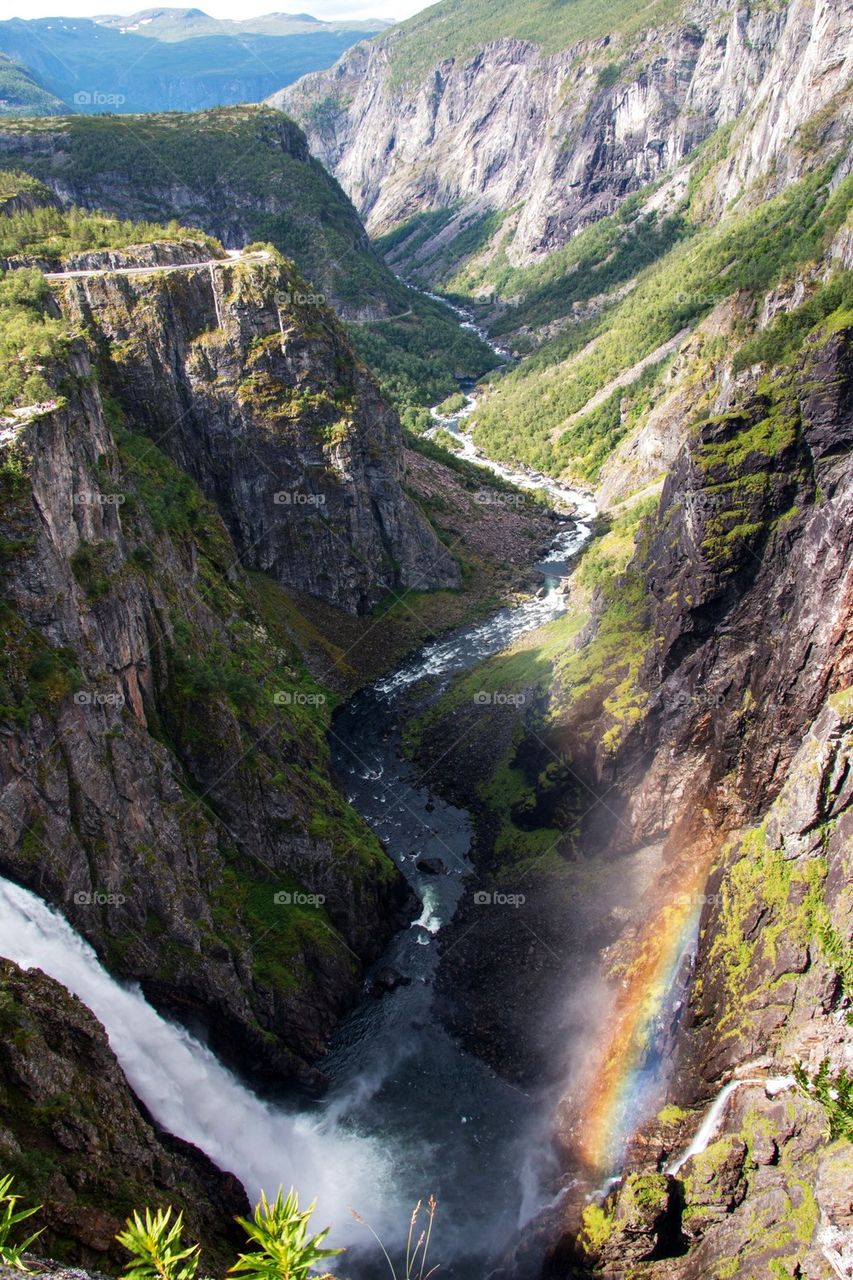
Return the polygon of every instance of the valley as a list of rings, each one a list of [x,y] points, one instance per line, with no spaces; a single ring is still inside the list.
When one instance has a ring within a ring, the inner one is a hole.
[[[431,1259],[450,1280],[780,1280],[843,1280],[853,1264],[853,968],[853,470],[853,187],[851,6],[799,0],[773,6],[537,4],[444,0],[254,105],[117,117],[49,114],[0,121],[0,344],[3,624],[0,840],[0,1163],[47,1227],[36,1253],[113,1274],[127,1262],[115,1236],[133,1208],[174,1204],[212,1277],[241,1246],[233,1219],[262,1193],[293,1185],[346,1252],[321,1264],[341,1280],[373,1280],[404,1258],[412,1205],[427,1205]],[[94,1062],[102,1079],[96,1102],[81,1083]]]

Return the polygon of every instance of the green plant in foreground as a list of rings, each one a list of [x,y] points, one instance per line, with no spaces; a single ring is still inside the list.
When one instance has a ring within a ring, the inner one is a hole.
[[[405,1272],[399,1277],[391,1259],[382,1241],[376,1232],[364,1218],[353,1209],[351,1212],[356,1221],[367,1228],[376,1240],[388,1264],[393,1280],[428,1280],[438,1269],[438,1264],[426,1270],[433,1226],[437,1205],[436,1201],[431,1194],[428,1200],[428,1219],[426,1228],[421,1230],[416,1243],[414,1243],[417,1224],[423,1203],[419,1200],[411,1215],[407,1240],[405,1263]]]
[[[182,1248],[183,1214],[179,1212],[173,1221],[173,1209],[152,1211],[146,1208],[143,1220],[137,1211],[127,1221],[125,1230],[117,1234],[116,1239],[132,1255],[124,1271],[125,1280],[194,1280],[198,1268],[200,1245]]]
[[[275,1202],[271,1205],[263,1193],[251,1221],[241,1218],[237,1219],[251,1240],[259,1246],[254,1252],[241,1254],[229,1273],[246,1275],[255,1280],[304,1280],[313,1266],[322,1259],[340,1254],[341,1249],[327,1249],[320,1247],[328,1233],[328,1229],[309,1237],[307,1225],[316,1205],[316,1200],[305,1210],[300,1210],[296,1191],[291,1189],[285,1200],[281,1187]]]
[[[40,1206],[18,1210],[16,1206],[21,1197],[10,1193],[13,1179],[10,1175],[0,1177],[0,1263],[23,1271],[27,1270],[22,1261],[22,1256],[29,1247],[41,1234],[41,1230],[34,1233],[21,1244],[12,1244],[9,1238],[13,1228],[19,1223],[29,1218],[39,1210]]]

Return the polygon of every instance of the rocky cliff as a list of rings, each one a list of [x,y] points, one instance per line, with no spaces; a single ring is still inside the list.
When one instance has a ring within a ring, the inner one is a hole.
[[[670,460],[661,491],[648,484],[625,447],[622,498],[571,580],[568,615],[516,653],[466,677],[412,730],[413,747],[440,770],[451,796],[477,808],[477,889],[522,897],[518,910],[485,911],[471,894],[448,933],[440,985],[447,1024],[500,1070],[527,1084],[547,1081],[562,1098],[556,1128],[564,1198],[524,1239],[505,1274],[536,1276],[550,1247],[548,1275],[629,1275],[641,1260],[654,1276],[718,1275],[833,1274],[826,1250],[850,1225],[849,1101],[831,1116],[850,1069],[850,687],[853,682],[853,502],[850,310],[843,306],[772,354],[769,333],[791,332],[832,272],[843,234],[820,262],[759,301],[760,328],[733,359],[744,325],[731,329],[710,377],[695,364],[697,338],[686,339],[668,387]],[[736,1089],[708,1150],[668,1176],[663,1167],[686,1145],[721,1086],[733,1077],[754,1081]],[[592,1179],[619,1168],[631,1175],[595,1213],[570,1182],[583,1169]],[[805,1083],[766,1095],[762,1081],[789,1076],[800,1059]],[[635,445],[660,428],[660,403],[627,438]],[[483,688],[514,694],[499,715],[475,696]],[[706,334],[726,322],[722,304]]]
[[[66,329],[45,372],[55,398],[13,411],[3,421],[3,792],[1,870],[57,904],[118,975],[139,981],[156,1006],[206,1026],[219,1051],[248,1070],[306,1079],[335,1019],[359,994],[362,963],[376,955],[407,908],[402,883],[374,839],[331,785],[325,733],[332,707],[327,692],[306,675],[289,627],[298,615],[274,578],[246,571],[266,559],[282,579],[288,554],[295,581],[351,606],[418,569],[404,544],[411,536],[431,566],[451,563],[399,487],[398,428],[328,313],[283,299],[295,277],[276,260],[77,277],[54,283]],[[167,447],[211,493],[223,513],[164,452]]]
[[[616,209],[629,192],[672,178],[676,194],[684,190],[691,172],[683,163],[714,132],[730,159],[713,199],[718,211],[769,169],[776,168],[777,189],[810,169],[826,144],[850,131],[850,5],[798,0],[777,6],[727,6],[703,1],[658,8],[642,16],[619,4],[591,19],[583,5],[574,18],[554,12],[537,39],[518,38],[534,21],[524,8],[499,10],[480,40],[465,37],[462,5],[456,22],[435,10],[349,51],[332,69],[306,77],[269,99],[304,124],[314,153],[334,172],[376,235],[412,219],[411,236],[395,236],[390,260],[428,280],[447,280],[463,259],[487,246],[516,265],[532,262],[566,243],[581,227]]]
[[[131,1212],[146,1204],[171,1206],[184,1213],[190,1235],[204,1242],[206,1267],[218,1268],[230,1261],[241,1235],[232,1218],[250,1207],[237,1180],[218,1170],[195,1148],[157,1130],[129,1089],[100,1024],[78,1000],[38,970],[24,972],[6,960],[0,965],[0,1164],[15,1177],[14,1190],[29,1204],[42,1205],[37,1226],[44,1229],[37,1248],[55,1258],[71,1254],[82,1263],[112,1269],[126,1257],[114,1238]]]
[[[403,489],[402,442],[397,417],[381,398],[371,377],[355,358],[343,332],[328,309],[317,305],[305,282],[274,253],[155,275],[88,274],[61,285],[67,314],[83,324],[104,355],[106,388],[140,427],[217,502],[242,562],[293,588],[321,597],[354,612],[364,612],[389,590],[458,586],[459,570]]]

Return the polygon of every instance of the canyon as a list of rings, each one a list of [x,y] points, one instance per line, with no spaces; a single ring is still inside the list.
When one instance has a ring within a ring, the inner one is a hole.
[[[440,1268],[456,1279],[846,1276],[853,1246],[850,1155],[853,703],[853,374],[849,7],[797,0],[779,6],[579,7],[544,31],[528,7],[446,0],[255,107],[187,118],[204,159],[191,165],[163,117],[143,123],[156,156],[147,190],[117,155],[109,121],[7,123],[0,144],[10,175],[6,210],[27,232],[3,243],[6,323],[39,326],[27,384],[13,365],[3,430],[2,875],[18,950],[3,967],[0,1017],[16,1031],[0,1059],[0,1161],[46,1209],[53,1255],[113,1269],[115,1230],[142,1190],[183,1205],[214,1275],[232,1244],[228,1221],[267,1176],[235,1136],[231,1168],[215,1122],[197,1125],[176,1074],[177,1105],[161,1113],[109,1023],[130,982],[159,1043],[180,1038],[246,1123],[268,1116],[293,1180],[350,1247],[336,1274],[373,1277],[380,1262],[345,1215],[353,1193],[394,1251],[416,1198],[437,1192]],[[85,1115],[43,1113],[96,1060],[123,1116],[119,1143]],[[116,1063],[94,1018],[59,985],[72,950],[94,974]],[[229,178],[227,148],[251,138],[280,175],[302,175],[306,200],[247,167]],[[123,1199],[80,1180],[81,1151],[121,1177]],[[46,977],[31,966],[52,934],[63,937]],[[115,219],[158,219],[134,242]]]

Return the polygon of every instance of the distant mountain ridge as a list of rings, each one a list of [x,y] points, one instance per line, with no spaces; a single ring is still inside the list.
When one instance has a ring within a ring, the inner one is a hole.
[[[218,21],[198,9],[150,8],[128,16],[106,15],[96,18],[11,19],[0,23],[0,52],[25,68],[18,73],[34,86],[23,93],[0,94],[0,114],[52,114],[67,107],[82,113],[111,111],[121,114],[170,110],[191,111],[258,100],[307,73],[328,67],[356,41],[385,29],[383,21],[324,22],[305,14],[272,14],[242,21]],[[17,103],[22,96],[24,112]]]

